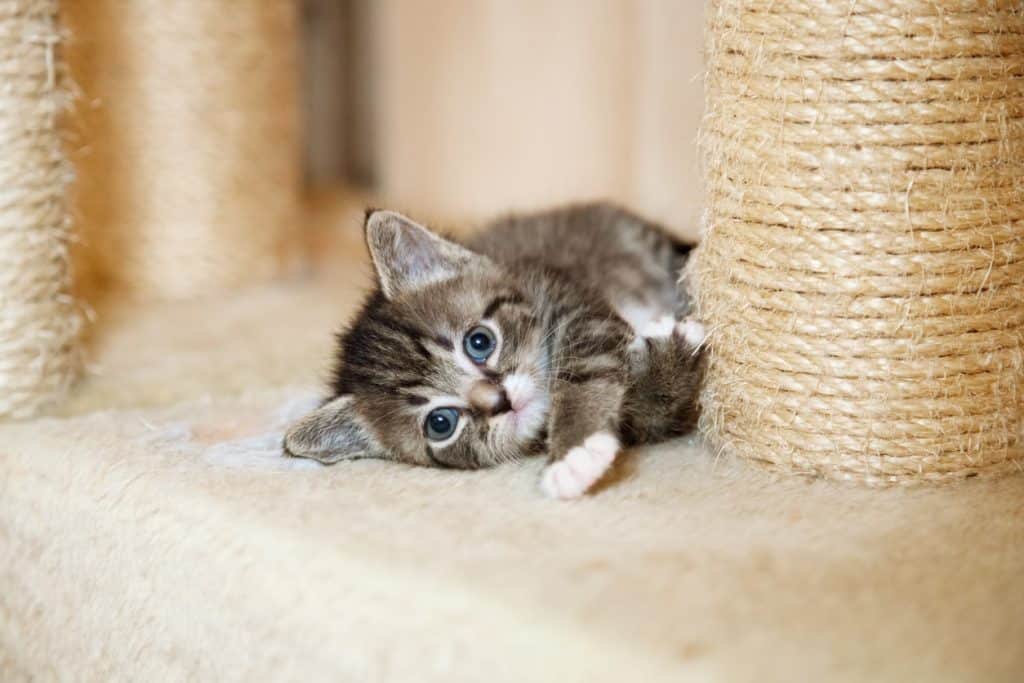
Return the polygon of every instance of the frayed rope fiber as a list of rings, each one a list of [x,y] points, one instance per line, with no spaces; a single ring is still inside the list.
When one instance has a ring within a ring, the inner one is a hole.
[[[706,234],[694,271],[700,312],[710,330],[710,359],[704,396],[704,428],[724,451],[789,471],[877,485],[935,481],[1024,469],[1024,11],[1020,0],[711,0],[708,6],[707,106],[701,139],[707,203]]]
[[[60,35],[56,25],[57,0],[6,0],[0,3],[0,417],[26,418],[63,396],[80,367],[76,347],[80,318],[69,293],[70,281],[68,258],[69,219],[65,204],[65,193],[72,175],[62,150],[58,121],[68,99],[61,86],[63,72],[57,51]]]

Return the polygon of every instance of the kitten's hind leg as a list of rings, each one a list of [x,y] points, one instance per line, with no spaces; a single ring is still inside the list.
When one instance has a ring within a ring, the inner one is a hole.
[[[628,387],[623,406],[622,435],[628,445],[654,443],[686,433],[695,425],[698,412],[698,393],[703,374],[705,330],[703,324],[692,317],[677,322],[673,319],[658,321],[646,330],[647,336],[638,337],[630,347]]]

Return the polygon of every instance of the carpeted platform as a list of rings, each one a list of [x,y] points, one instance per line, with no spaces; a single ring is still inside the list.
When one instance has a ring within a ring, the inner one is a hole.
[[[695,438],[627,456],[597,493],[573,504],[543,500],[536,487],[540,461],[474,473],[426,470],[367,460],[329,467],[277,458],[274,447],[282,425],[310,399],[330,348],[332,328],[352,309],[364,269],[357,264],[322,280],[253,290],[232,299],[142,307],[110,304],[92,341],[93,372],[59,416],[0,426],[0,680],[690,681],[845,680],[1015,681],[1024,670],[1024,476],[931,489],[874,491],[800,480],[783,480],[711,457]]]

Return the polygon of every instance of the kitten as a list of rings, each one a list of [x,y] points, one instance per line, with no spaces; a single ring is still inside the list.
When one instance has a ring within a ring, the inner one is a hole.
[[[662,229],[622,209],[601,202],[497,220],[463,246],[435,234],[397,212],[368,211],[364,228],[377,279],[376,287],[349,328],[339,339],[338,363],[328,402],[293,426],[285,437],[284,452],[325,462],[374,457],[436,467],[482,468],[547,450],[551,458],[540,483],[545,494],[560,498],[579,497],[605,473],[621,447],[667,439],[693,429],[697,415],[697,390],[702,371],[703,328],[694,320],[675,321],[690,305],[675,281],[692,247],[673,241]]]

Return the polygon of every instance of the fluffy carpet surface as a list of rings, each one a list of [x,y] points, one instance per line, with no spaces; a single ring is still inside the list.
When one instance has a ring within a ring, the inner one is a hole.
[[[93,372],[60,416],[0,426],[0,680],[704,681],[847,680],[1014,681],[1024,670],[1024,477],[967,481],[938,489],[868,490],[774,476],[712,457],[696,438],[628,454],[594,495],[569,504],[547,500],[538,493],[539,460],[471,473],[430,470],[365,460],[328,467],[276,457],[276,441],[286,420],[307,405],[330,350],[330,332],[351,310],[362,271],[355,268],[329,280],[255,290],[225,301],[122,308],[105,314],[104,332],[93,339]]]

